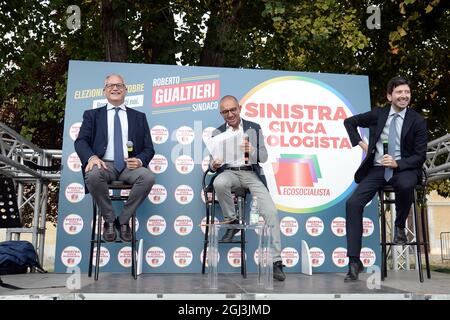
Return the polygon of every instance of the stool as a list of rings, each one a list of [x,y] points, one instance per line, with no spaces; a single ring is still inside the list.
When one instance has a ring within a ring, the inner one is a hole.
[[[272,255],[270,250],[271,246],[271,227],[265,224],[256,224],[252,225],[240,224],[215,224],[213,223],[209,225],[211,229],[209,233],[208,243],[209,281],[211,289],[217,289],[217,276],[218,254],[218,238],[219,230],[223,228],[226,229],[239,229],[242,233],[250,229],[254,230],[259,234],[258,249],[258,285],[262,285],[267,289],[273,289],[273,266]]]
[[[94,250],[94,245],[96,246],[97,250],[95,268],[94,272],[95,276],[94,275],[95,280],[98,280],[100,260],[101,243],[107,243],[102,238],[102,221],[100,212],[96,203],[93,200],[93,219],[91,235],[91,241],[89,262],[88,277],[91,277],[92,273],[93,256]],[[114,181],[108,184],[108,189],[114,192],[108,197],[113,201],[124,201],[128,200],[128,195],[115,194],[114,191],[129,190],[133,187],[121,181]],[[131,220],[132,239],[131,244],[132,250],[132,262],[131,273],[135,280],[137,279],[137,266],[136,257],[137,253],[136,238],[135,211]],[[116,243],[124,242],[118,238],[115,242]],[[95,235],[95,229],[97,226],[97,235]]]
[[[203,175],[202,188],[205,197],[206,213],[206,221],[203,253],[202,270],[202,274],[204,274],[206,269],[206,256],[209,240],[210,225],[214,223],[215,213],[215,205],[217,202],[215,199],[215,191],[212,184],[213,179],[215,176],[211,179],[209,184],[207,186],[206,181],[209,174],[214,172],[209,169],[207,169]],[[239,187],[231,190],[234,196],[237,215],[242,226],[245,221],[245,201],[248,189]],[[247,276],[245,250],[245,228],[241,228],[240,240],[235,240],[225,243],[240,243],[241,251],[241,274],[245,279]],[[223,243],[220,240],[219,243]]]
[[[412,245],[416,246],[417,261],[419,273],[420,282],[424,282],[421,260],[421,245],[424,245],[425,260],[426,262],[427,278],[430,279],[430,269],[428,253],[428,247],[427,234],[425,224],[425,215],[426,193],[426,184],[421,185],[419,184],[414,187],[413,203],[412,207],[415,230],[415,241],[405,243],[404,245]],[[381,281],[387,276],[387,253],[386,248],[396,245],[396,244],[386,241],[386,209],[396,201],[385,196],[394,192],[394,188],[390,185],[385,185],[378,190],[378,195],[380,200],[381,240],[381,249],[382,247],[381,262]],[[420,241],[419,222],[418,220],[417,207],[420,203],[420,215],[422,234],[422,241]],[[419,192],[420,197],[417,196]]]

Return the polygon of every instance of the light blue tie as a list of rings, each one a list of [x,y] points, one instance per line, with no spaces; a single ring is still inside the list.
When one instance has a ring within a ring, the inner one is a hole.
[[[122,132],[121,124],[119,114],[120,108],[116,107],[115,109],[114,124],[114,167],[120,172],[123,170],[125,165],[123,149]]]
[[[396,142],[397,138],[397,134],[396,119],[398,118],[398,114],[394,114],[394,115],[389,127],[388,144],[388,154],[392,156],[395,159]],[[392,178],[393,174],[393,169],[386,166],[385,170],[384,177],[386,181],[388,181]]]

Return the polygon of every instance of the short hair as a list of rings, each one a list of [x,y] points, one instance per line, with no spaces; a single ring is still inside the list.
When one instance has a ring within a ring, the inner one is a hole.
[[[393,90],[398,86],[403,85],[408,85],[410,88],[410,82],[405,78],[401,76],[396,76],[389,80],[389,81],[387,85],[387,92],[388,94],[392,94]]]
[[[239,104],[239,102],[235,96],[230,95],[226,95],[222,97],[219,103],[219,107],[221,105],[224,100],[226,100],[230,99],[235,101],[238,106]]]
[[[122,81],[125,85],[125,81],[122,75],[113,73],[114,74],[110,74],[106,76],[105,81],[105,86],[107,82],[110,77],[115,76],[121,78]]]

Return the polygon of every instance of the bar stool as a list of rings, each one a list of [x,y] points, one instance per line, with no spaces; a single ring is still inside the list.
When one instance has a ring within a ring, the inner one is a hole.
[[[205,274],[207,251],[209,240],[210,224],[214,223],[215,213],[215,204],[219,202],[215,200],[215,191],[212,183],[216,175],[215,173],[208,168],[203,175],[202,188],[204,194],[206,210],[206,222],[204,240],[202,267],[202,274]],[[245,188],[240,187],[232,189],[232,193],[234,196],[237,216],[241,225],[245,224],[246,219],[245,214],[245,204],[246,196],[249,190]],[[244,278],[247,278],[247,273],[245,253],[245,246],[246,242],[245,238],[246,228],[240,228],[240,239],[227,242],[218,241],[219,244],[230,243],[240,243],[241,253],[241,273]],[[207,185],[207,181],[209,175],[210,180]],[[226,223],[223,228],[226,228]]]
[[[428,253],[428,243],[425,222],[426,192],[426,174],[422,183],[415,186],[414,190],[412,210],[415,228],[415,241],[407,242],[404,245],[416,246],[417,264],[420,282],[424,282],[421,260],[421,245],[425,246],[424,247],[425,260],[426,264],[427,278],[430,279],[430,269]],[[387,276],[387,247],[391,248],[393,246],[397,244],[386,241],[386,209],[396,201],[392,199],[389,199],[388,195],[394,192],[394,188],[390,185],[385,185],[378,190],[378,194],[380,202],[381,245],[382,250],[381,259],[382,259],[381,264],[382,268],[381,273],[381,281]],[[417,209],[418,204],[420,207],[420,215],[422,234],[422,242],[420,239],[419,225]]]
[[[91,277],[92,273],[94,246],[96,246],[97,250],[94,275],[95,280],[98,280],[100,261],[101,243],[107,243],[102,238],[102,227],[100,210],[93,199],[93,220],[91,233],[89,265],[88,273],[88,277]],[[124,201],[128,200],[128,195],[117,194],[116,191],[128,190],[132,189],[132,185],[127,184],[122,181],[113,181],[108,185],[108,189],[113,191],[112,192],[109,197],[112,201]],[[136,237],[135,211],[132,216],[131,223],[132,239],[131,244],[132,250],[132,262],[131,273],[134,279],[137,280],[137,265],[136,258],[137,254]],[[116,243],[124,242],[118,238],[115,242]],[[96,235],[95,228],[97,228],[97,233]]]

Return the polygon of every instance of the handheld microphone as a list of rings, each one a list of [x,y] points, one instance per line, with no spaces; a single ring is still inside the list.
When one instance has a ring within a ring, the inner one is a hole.
[[[383,155],[384,155],[388,154],[388,140],[383,140],[382,145],[383,143]]]
[[[133,146],[133,142],[131,141],[127,141],[126,145],[127,147],[128,154],[128,158],[132,158],[133,157],[133,153],[134,149]]]
[[[249,152],[247,151],[244,152],[244,158],[246,166],[248,163],[249,165]],[[247,142],[249,142],[249,138],[248,134],[244,133],[244,140]]]

